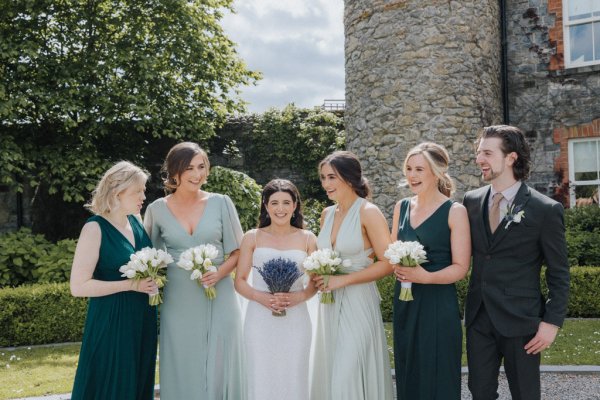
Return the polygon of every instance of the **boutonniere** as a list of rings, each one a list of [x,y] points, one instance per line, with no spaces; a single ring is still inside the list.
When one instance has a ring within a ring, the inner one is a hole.
[[[525,214],[524,210],[521,210],[522,206],[516,206],[513,204],[509,206],[508,205],[507,210],[505,216],[506,223],[505,228],[507,230],[510,225],[510,224],[514,222],[516,224],[520,223],[523,218],[525,218]]]

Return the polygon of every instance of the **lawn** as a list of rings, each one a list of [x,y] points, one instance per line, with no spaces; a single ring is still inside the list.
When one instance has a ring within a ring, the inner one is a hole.
[[[42,347],[22,347],[15,349],[0,349],[0,399],[11,399],[24,397],[66,393],[70,392],[76,367],[80,344],[66,344]],[[566,321],[564,327],[559,332],[559,336],[553,345],[543,353],[542,364],[549,365],[600,365],[600,319],[575,319]],[[391,344],[391,324],[386,324],[386,332],[390,349],[390,354],[393,358],[393,350]],[[466,359],[463,355],[463,366]]]

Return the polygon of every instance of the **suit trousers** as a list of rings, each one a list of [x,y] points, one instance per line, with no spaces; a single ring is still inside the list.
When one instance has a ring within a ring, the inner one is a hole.
[[[540,353],[535,355],[526,353],[524,347],[535,335],[512,337],[506,337],[501,335],[494,326],[482,302],[473,322],[466,328],[466,343],[469,375],[468,376],[468,386],[474,400],[488,400],[497,399],[498,378],[501,361],[504,360],[504,367],[513,400],[540,400]]]

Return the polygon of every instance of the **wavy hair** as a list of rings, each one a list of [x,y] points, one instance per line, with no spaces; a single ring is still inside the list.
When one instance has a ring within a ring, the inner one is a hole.
[[[270,181],[264,186],[261,197],[261,205],[258,228],[266,227],[272,224],[267,210],[267,206],[270,198],[275,192],[284,192],[290,194],[294,203],[296,203],[296,207],[293,213],[290,223],[293,226],[297,228],[303,229],[304,225],[304,221],[301,206],[301,200],[299,192],[296,186],[291,181],[283,179],[275,179]]]
[[[407,166],[409,158],[419,154],[423,156],[427,162],[435,176],[438,178],[438,190],[447,197],[451,197],[454,192],[456,187],[454,181],[448,174],[449,159],[449,155],[444,146],[431,142],[423,142],[410,149],[406,156],[404,163],[403,170],[405,177],[407,174]]]
[[[83,206],[93,213],[99,215],[105,215],[117,209],[120,205],[117,195],[131,186],[138,184],[144,185],[149,178],[149,174],[139,167],[127,161],[120,161],[107,170],[102,177],[93,191],[91,201]]]
[[[207,153],[196,143],[192,142],[181,142],[172,147],[169,151],[161,168],[161,175],[166,195],[167,194],[175,192],[179,184],[176,178],[180,176],[187,168],[190,164],[193,158],[197,155],[202,155],[208,172],[210,169],[210,164]]]
[[[514,178],[517,180],[524,180],[529,177],[531,166],[531,159],[530,148],[522,131],[516,127],[508,125],[495,125],[484,127],[479,134],[475,144],[478,146],[481,140],[487,138],[501,138],[501,150],[505,156],[512,152],[517,153],[517,158],[512,167]]]

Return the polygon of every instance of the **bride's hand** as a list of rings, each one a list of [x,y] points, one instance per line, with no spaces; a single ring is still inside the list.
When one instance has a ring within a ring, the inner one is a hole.
[[[279,312],[285,308],[279,306],[276,298],[273,294],[266,292],[259,292],[254,299],[256,301],[268,309],[272,311]]]
[[[300,291],[294,291],[296,292],[280,293],[275,293],[274,295],[276,302],[276,306],[280,309],[284,310],[295,306],[305,301],[304,294]]]

